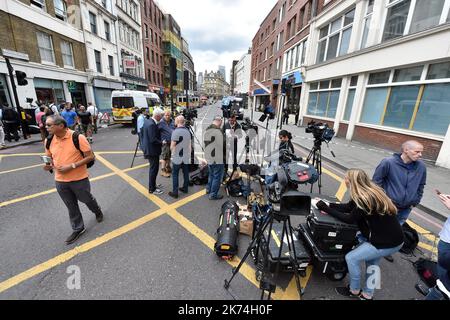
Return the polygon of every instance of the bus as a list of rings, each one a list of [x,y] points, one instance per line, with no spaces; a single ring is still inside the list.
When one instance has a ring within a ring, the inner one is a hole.
[[[189,108],[199,108],[200,106],[200,98],[197,96],[189,96]],[[181,95],[177,96],[176,104],[179,106],[184,107],[186,107],[187,103],[186,102],[186,96],[184,95]]]
[[[154,93],[149,92],[126,90],[114,90],[111,97],[112,113],[113,119],[115,123],[132,124],[133,118],[132,113],[139,109],[148,108],[150,113],[152,113],[155,107],[162,107],[161,101],[158,95]]]

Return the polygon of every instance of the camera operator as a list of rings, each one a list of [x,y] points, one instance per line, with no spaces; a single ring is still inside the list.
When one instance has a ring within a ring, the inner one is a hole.
[[[225,166],[225,171],[227,171],[229,167],[228,161],[232,155],[233,164],[232,169],[234,170],[238,167],[237,161],[238,139],[242,137],[242,128],[240,124],[236,120],[236,114],[233,113],[228,120],[224,125],[223,130],[224,136],[226,140],[226,143],[224,143],[224,153],[226,157]]]
[[[175,129],[175,124],[173,120],[172,121],[172,116],[170,111],[166,111],[162,120],[158,125],[161,133],[162,146],[161,161],[162,159],[161,176],[170,177],[171,173],[170,158],[171,160],[171,149],[170,147],[172,134]]]

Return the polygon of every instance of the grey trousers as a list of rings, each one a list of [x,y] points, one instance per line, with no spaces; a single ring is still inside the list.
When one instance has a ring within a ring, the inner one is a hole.
[[[91,193],[90,188],[90,183],[88,178],[79,181],[69,182],[60,182],[56,181],[56,188],[61,198],[65,204],[69,211],[69,215],[72,228],[75,231],[79,231],[84,228],[84,224],[81,212],[79,207],[78,202],[79,201],[85,204],[91,211],[97,215],[101,213],[101,209],[96,200]]]

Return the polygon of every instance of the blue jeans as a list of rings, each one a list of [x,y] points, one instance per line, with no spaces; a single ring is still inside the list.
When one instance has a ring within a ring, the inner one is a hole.
[[[382,249],[378,249],[368,242],[364,242],[348,253],[345,257],[347,264],[349,272],[350,282],[350,289],[353,291],[359,291],[361,288],[360,284],[361,276],[361,270],[360,265],[363,260],[366,264],[366,284],[363,289],[364,293],[372,297],[374,292],[374,287],[368,285],[369,280],[372,275],[373,278],[373,273],[369,272],[369,267],[374,266],[378,266],[381,258],[385,256],[390,255],[400,250],[402,245],[392,248]]]
[[[449,274],[450,270],[444,269],[443,265],[450,265],[450,243],[447,243],[441,240],[438,245],[438,261],[437,270],[439,279],[450,292],[450,278]],[[428,300],[445,300],[444,295],[435,287],[430,289],[429,293],[425,299]]]
[[[410,214],[412,210],[412,208],[407,208],[405,209],[399,209],[397,214],[397,218],[400,224],[401,225],[402,225],[407,221]]]
[[[209,172],[208,182],[206,188],[209,195],[209,198],[216,198],[218,194],[223,178],[224,172],[224,165],[222,164],[213,164],[208,166]]]
[[[173,163],[172,175],[173,191],[174,194],[178,194],[179,184],[179,172],[182,168],[184,181],[183,182],[183,187],[184,191],[188,192],[189,182],[189,165],[187,164],[178,164],[178,165]]]

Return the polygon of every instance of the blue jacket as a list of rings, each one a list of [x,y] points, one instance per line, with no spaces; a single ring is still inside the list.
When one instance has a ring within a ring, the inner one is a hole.
[[[143,127],[141,133],[141,148],[144,154],[144,156],[147,160],[151,156],[160,156],[161,152],[161,148],[162,144],[160,131],[154,119],[150,118],[151,119],[145,119]]]
[[[394,154],[393,156],[382,160],[376,169],[372,180],[378,185],[383,188],[389,197],[399,209],[403,209],[418,205],[422,199],[425,183],[426,185],[426,166],[421,160],[417,161],[409,165],[405,164],[401,158],[401,154]]]
[[[159,128],[161,133],[161,140],[165,140],[166,141],[170,144],[172,133],[174,131],[175,127],[174,121],[172,119],[169,125],[163,118],[158,125]]]

